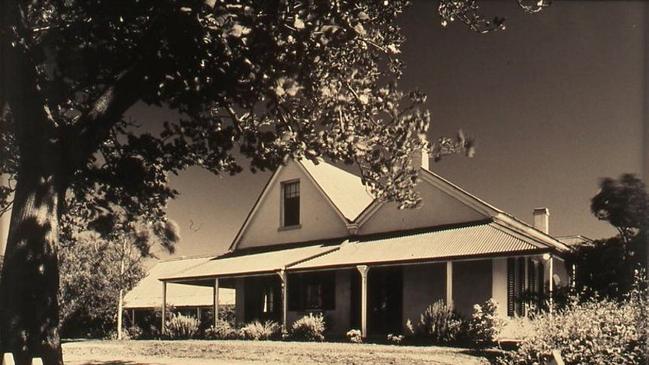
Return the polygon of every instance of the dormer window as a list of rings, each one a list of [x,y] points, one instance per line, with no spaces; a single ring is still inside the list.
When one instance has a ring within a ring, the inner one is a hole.
[[[300,189],[299,180],[282,183],[282,227],[294,227],[300,225]]]

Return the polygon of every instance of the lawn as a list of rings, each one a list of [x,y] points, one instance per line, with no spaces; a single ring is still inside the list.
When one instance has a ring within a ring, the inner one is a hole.
[[[336,343],[307,343],[271,341],[198,341],[86,341],[65,343],[62,348],[67,365],[162,365],[235,364],[239,365],[268,364],[322,364],[343,365],[361,364],[365,365],[392,364],[406,365],[425,364],[468,364],[490,364],[486,358],[465,349],[438,347],[421,347]]]

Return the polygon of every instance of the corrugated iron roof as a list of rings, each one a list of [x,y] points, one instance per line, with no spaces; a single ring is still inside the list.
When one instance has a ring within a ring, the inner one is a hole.
[[[168,261],[161,261],[152,266],[145,277],[130,291],[124,297],[124,307],[127,309],[138,308],[152,308],[159,307],[162,302],[162,284],[159,279],[191,268],[209,261],[211,257],[204,257],[202,258],[176,259]],[[213,295],[212,288],[201,286],[193,286],[177,284],[169,284],[167,287],[167,302],[177,307],[192,306],[208,306],[213,304]],[[223,304],[234,304],[234,293],[232,289],[221,288],[219,293],[220,297],[219,301]]]
[[[360,177],[339,168],[321,160],[317,165],[309,160],[304,159],[299,161],[303,166],[343,215],[348,221],[354,221],[367,206],[371,204],[374,199],[369,193],[363,184]]]
[[[592,242],[593,240],[587,237],[580,235],[573,235],[569,236],[560,236],[556,237],[556,239],[571,247],[585,243]]]
[[[412,234],[405,234],[384,238],[365,240],[341,245],[339,250],[291,266],[288,270],[314,269],[319,268],[349,266],[364,264],[433,260],[447,258],[470,257],[502,254],[515,252],[540,251],[539,247],[507,231],[494,223],[485,223],[478,225],[434,231]]]
[[[181,272],[177,272],[172,275],[161,276],[160,280],[173,280],[191,278],[202,278],[232,276],[244,274],[269,273],[281,270],[288,266],[328,252],[337,249],[338,246],[328,246],[319,244],[307,246],[282,249],[278,250],[244,254],[233,256],[225,256],[212,259],[197,266],[193,267]]]

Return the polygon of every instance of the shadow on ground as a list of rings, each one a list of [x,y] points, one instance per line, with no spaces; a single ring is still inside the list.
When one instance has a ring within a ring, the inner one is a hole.
[[[89,361],[73,362],[74,364],[81,365],[158,365],[160,364],[152,363],[148,363],[150,362],[145,363],[136,361],[112,360],[109,360],[111,361]]]

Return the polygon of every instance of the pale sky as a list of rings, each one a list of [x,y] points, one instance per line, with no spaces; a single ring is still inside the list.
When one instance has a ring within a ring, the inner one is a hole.
[[[643,139],[649,139],[649,101],[647,87],[649,76],[649,5],[641,1],[556,1],[541,14],[524,15],[513,1],[482,1],[485,14],[507,17],[507,31],[483,35],[472,33],[459,23],[442,30],[433,1],[416,2],[401,18],[407,40],[403,52],[407,67],[401,84],[404,89],[419,88],[428,94],[427,106],[433,117],[430,133],[431,140],[441,135],[454,135],[459,128],[477,139],[477,156],[471,160],[457,155],[431,165],[431,169],[495,206],[531,223],[533,207],[550,208],[550,233],[557,235],[581,234],[593,238],[611,237],[616,232],[605,223],[597,221],[589,211],[589,200],[597,191],[597,181],[603,177],[615,177],[628,172],[642,175],[642,166],[649,166],[649,149]],[[246,172],[234,177],[217,177],[197,169],[191,169],[170,181],[182,194],[169,205],[169,216],[180,225],[182,238],[175,256],[221,253],[228,247],[270,174],[251,174]],[[166,110],[137,105],[128,114],[148,124],[176,118]]]
[[[403,51],[407,67],[402,83],[403,88],[420,88],[428,94],[427,106],[433,115],[430,136],[450,135],[460,128],[477,139],[477,156],[472,159],[456,156],[430,165],[432,169],[481,198],[530,223],[533,207],[550,208],[550,232],[557,235],[581,234],[595,239],[616,234],[607,224],[596,220],[589,211],[589,200],[597,191],[597,179],[629,172],[641,175],[643,161],[643,126],[647,62],[645,58],[648,6],[640,2],[606,1],[554,1],[551,7],[540,14],[526,15],[516,8],[515,1],[483,1],[485,14],[507,16],[508,31],[485,35],[470,33],[459,23],[442,30],[431,1],[417,1],[401,19],[408,40]],[[219,178],[193,168],[182,176],[172,178],[172,184],[181,191],[181,197],[169,205],[169,216],[180,224],[183,237],[175,255],[213,254],[227,248],[270,174],[243,173],[237,176]],[[169,118],[163,111],[146,112],[148,118]]]

